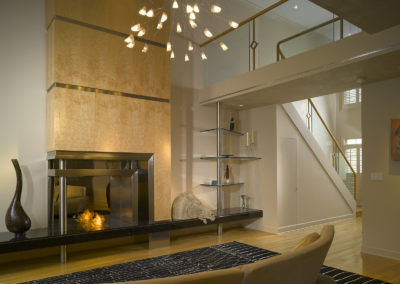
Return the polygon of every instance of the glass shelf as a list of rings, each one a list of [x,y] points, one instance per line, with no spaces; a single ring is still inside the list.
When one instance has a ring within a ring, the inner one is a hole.
[[[223,155],[221,156],[204,156],[199,158],[202,159],[210,160],[215,159],[230,159],[247,160],[255,160],[262,159],[258,157],[244,156],[239,156],[227,155]]]
[[[219,128],[220,131],[221,130],[224,134],[231,135],[243,136],[245,134],[236,131],[232,131],[224,128]],[[215,129],[209,129],[201,131],[199,132],[204,133],[216,132],[218,129],[218,128],[213,128]]]
[[[238,183],[222,184],[199,184],[202,186],[211,187],[215,187],[219,186],[222,187],[237,186],[242,185],[245,183],[243,182],[238,182]]]

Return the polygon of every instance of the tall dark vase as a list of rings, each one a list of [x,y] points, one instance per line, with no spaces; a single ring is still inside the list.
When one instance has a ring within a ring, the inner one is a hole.
[[[29,217],[23,209],[20,201],[21,197],[22,189],[22,175],[20,167],[17,159],[12,159],[13,164],[16,172],[17,182],[15,194],[9,207],[7,211],[5,220],[7,229],[11,232],[15,233],[17,237],[24,235],[25,232],[30,229],[31,225],[31,221]]]

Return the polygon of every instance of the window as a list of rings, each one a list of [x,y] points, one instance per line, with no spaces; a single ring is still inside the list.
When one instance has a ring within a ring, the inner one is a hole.
[[[360,103],[362,99],[361,88],[356,88],[358,89],[353,89],[345,91],[343,94],[343,105],[349,105],[353,104]]]
[[[356,173],[362,173],[362,140],[361,138],[357,138],[355,139],[346,139],[344,145],[345,143],[344,148],[346,157],[350,163],[350,164]],[[352,173],[351,168],[346,165],[346,173]]]

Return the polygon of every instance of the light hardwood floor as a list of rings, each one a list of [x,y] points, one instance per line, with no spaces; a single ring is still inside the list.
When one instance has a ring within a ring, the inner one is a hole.
[[[51,256],[43,258],[20,261],[4,262],[0,264],[0,283],[15,283],[84,270],[151,257],[183,251],[231,241],[237,241],[279,252],[286,252],[297,243],[302,237],[311,232],[315,231],[319,232],[323,225],[319,225],[301,230],[275,235],[257,231],[252,231],[241,228],[234,228],[226,230],[221,238],[217,237],[216,232],[209,232],[175,238],[171,241],[170,246],[156,249],[149,249],[146,243],[118,246],[97,250],[69,253],[67,265],[58,264],[58,256]],[[362,239],[361,216],[354,219],[334,222],[336,232],[334,240],[324,264],[394,283],[400,283],[400,260],[389,259],[360,253]]]

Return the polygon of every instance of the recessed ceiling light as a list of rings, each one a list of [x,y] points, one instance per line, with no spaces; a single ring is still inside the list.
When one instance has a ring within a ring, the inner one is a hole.
[[[209,38],[211,38],[213,36],[211,32],[206,28],[204,31],[205,36]]]
[[[139,14],[143,16],[146,16],[147,13],[146,8],[145,6],[143,7],[139,10]]]
[[[228,49],[228,47],[225,43],[221,42],[220,41],[220,46],[223,51],[229,50]]]
[[[220,13],[222,9],[220,9],[222,8],[216,5],[213,5],[211,8],[211,12],[214,13]]]
[[[168,18],[167,14],[164,12],[163,13],[160,20],[163,24]]]
[[[176,29],[177,33],[181,33],[182,31],[182,29],[180,23],[177,23]]]
[[[239,107],[243,107],[245,105],[241,104],[240,103]]]
[[[195,21],[191,20],[189,22],[191,26],[193,29],[197,27],[197,25]]]
[[[146,16],[149,17],[153,17],[154,16],[154,12],[153,9],[149,9],[151,10],[147,11]]]
[[[239,24],[238,23],[234,21],[230,21],[229,24],[231,27],[235,29],[239,27]]]
[[[172,50],[172,46],[170,42],[167,42],[166,49],[167,53],[168,52]]]
[[[139,31],[141,27],[140,24],[137,24],[133,26],[132,25],[131,30],[134,32],[138,32]]]
[[[294,5],[293,9],[294,7],[294,9],[298,9],[298,5],[296,5],[298,4]]]

